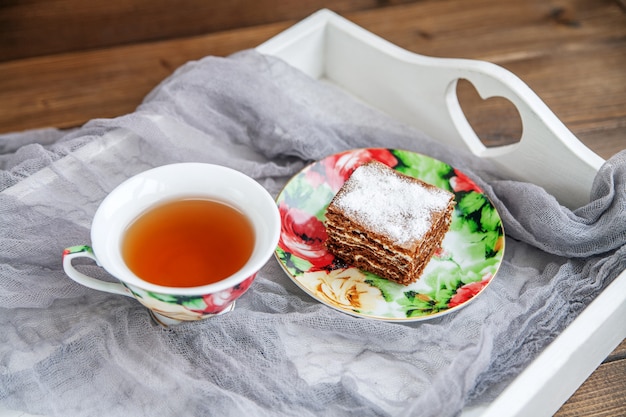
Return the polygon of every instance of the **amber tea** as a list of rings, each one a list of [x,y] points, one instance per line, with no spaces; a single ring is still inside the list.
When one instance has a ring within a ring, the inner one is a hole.
[[[206,285],[219,281],[231,275],[243,267],[252,254],[255,236],[252,224],[242,212],[235,208],[222,202],[205,199],[183,199],[168,202],[153,208],[137,218],[127,229],[122,246],[122,255],[127,265],[133,273],[143,280],[159,285],[171,287],[190,287]]]

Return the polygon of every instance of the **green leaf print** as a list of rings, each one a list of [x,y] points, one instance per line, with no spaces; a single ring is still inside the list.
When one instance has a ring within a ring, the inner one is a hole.
[[[501,231],[501,220],[497,212],[493,206],[489,204],[485,204],[482,209],[481,213],[480,222],[483,230],[490,231]]]
[[[400,172],[413,177],[418,178],[426,182],[450,191],[449,178],[454,169],[451,166],[441,161],[420,154],[407,151],[392,151],[401,163],[395,168]]]
[[[485,248],[485,257],[488,258],[495,256],[497,252],[495,248],[501,235],[498,231],[488,231],[490,232],[485,232],[484,236],[483,241]]]
[[[375,287],[379,289],[385,301],[390,302],[402,295],[402,291],[403,287],[396,283],[388,280],[377,275],[370,273],[366,271],[362,271],[366,277],[364,281],[370,285]]]
[[[303,272],[308,271],[312,268],[312,263],[306,260],[300,258],[290,253],[285,252],[284,250],[278,247],[276,249],[276,253],[283,266],[286,268],[289,273],[295,276],[301,275]]]
[[[201,311],[207,308],[207,304],[206,303],[203,299],[202,297],[191,297],[183,300],[180,304],[187,308],[191,310],[199,310]]]
[[[466,194],[461,197],[457,204],[458,209],[462,212],[465,217],[477,211],[479,211],[486,202],[484,195],[472,191]]]
[[[291,263],[295,266],[293,267],[301,273],[304,271],[308,271],[313,267],[312,263],[308,261],[298,257],[291,255]]]
[[[447,309],[447,305],[440,300],[433,299],[429,294],[419,293],[412,291],[406,291],[403,298],[398,299],[398,303],[404,310],[407,318],[424,316],[439,312],[439,311]]]
[[[290,184],[290,187],[282,193],[282,199],[277,202],[279,203],[283,201],[290,207],[297,207],[301,210],[314,216],[319,220],[323,220],[327,205],[334,195],[328,184],[324,183],[314,188],[307,180],[303,172],[293,179],[293,184]],[[327,202],[325,205],[319,202]]]
[[[404,291],[402,297],[396,300],[398,304],[405,312],[407,318],[416,317],[429,315],[449,309],[448,303],[460,286],[465,285],[458,270],[452,270],[448,268],[444,268],[438,271],[434,271],[428,278],[428,283],[434,289],[428,292]]]
[[[464,234],[473,234],[480,230],[480,226],[476,220],[471,217],[465,217],[464,213],[460,213],[459,218],[452,222],[451,227],[450,225],[451,230],[459,231]]]
[[[178,301],[178,297],[171,295],[157,293],[151,292],[147,292],[148,295],[153,298],[167,303],[177,303]]]

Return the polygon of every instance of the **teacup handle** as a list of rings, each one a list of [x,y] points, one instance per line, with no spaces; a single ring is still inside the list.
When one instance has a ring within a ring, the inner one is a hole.
[[[80,257],[86,257],[92,259],[99,265],[99,263],[91,247],[86,245],[82,245],[80,246],[73,246],[65,249],[63,253],[63,267],[67,275],[76,282],[93,289],[133,297],[132,293],[123,284],[103,281],[86,275],[78,271],[72,264],[72,259]]]

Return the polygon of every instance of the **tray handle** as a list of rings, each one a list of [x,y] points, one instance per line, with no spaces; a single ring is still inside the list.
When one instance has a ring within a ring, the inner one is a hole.
[[[543,187],[564,205],[573,208],[586,204],[594,177],[604,160],[579,141],[529,87],[515,75],[502,67],[484,61],[428,57],[404,50],[324,8],[256,48],[259,52],[278,57],[315,78],[322,78],[333,83],[369,104],[421,130],[436,140],[469,150],[477,156],[490,160],[505,177],[533,183]],[[485,147],[467,121],[458,101],[456,86],[459,79],[465,79],[472,83],[482,98],[503,97],[515,105],[520,115],[523,131],[519,143],[497,147]]]

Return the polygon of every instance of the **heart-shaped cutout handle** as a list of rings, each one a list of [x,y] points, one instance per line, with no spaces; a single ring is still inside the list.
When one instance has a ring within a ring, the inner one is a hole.
[[[456,91],[458,102],[465,117],[479,139],[486,148],[490,148],[518,143],[521,139],[523,126],[519,111],[512,102],[503,97],[495,96],[484,99],[480,96],[473,84],[464,78],[457,81]]]

